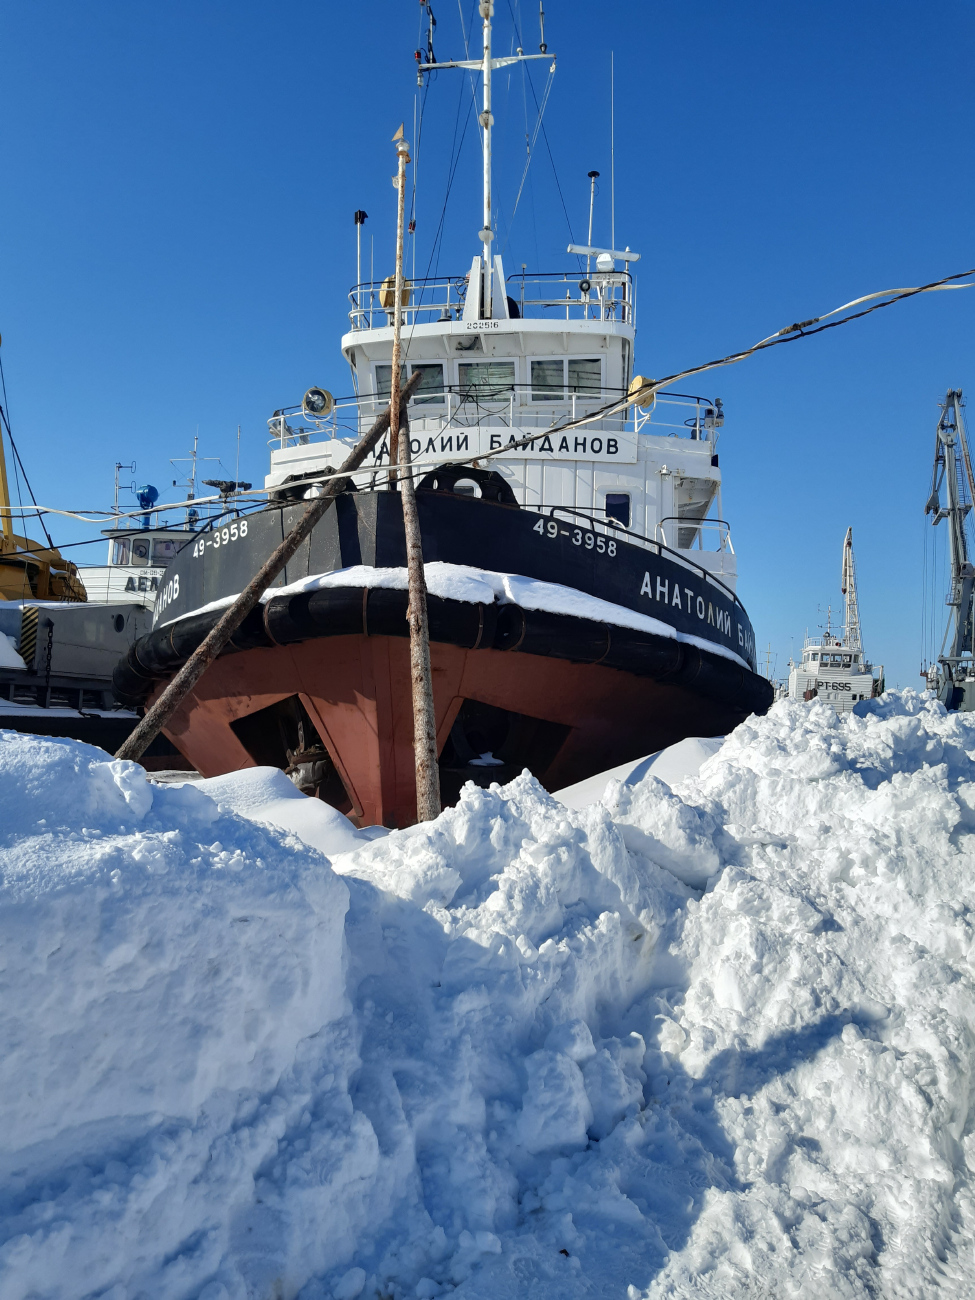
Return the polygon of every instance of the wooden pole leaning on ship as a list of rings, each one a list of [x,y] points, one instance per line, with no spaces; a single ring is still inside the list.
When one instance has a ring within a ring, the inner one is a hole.
[[[324,487],[322,495],[312,500],[296,525],[273,552],[250,583],[231,605],[186,662],[116,753],[115,758],[138,760],[209,666],[225,647],[246,616],[257,606],[263,594],[328,510],[346,485],[344,476],[330,479]],[[392,410],[384,411],[337,471],[340,476],[350,474],[360,467],[369,453],[390,427]],[[417,374],[402,390],[399,396],[401,406],[405,408],[419,382]]]
[[[409,597],[410,659],[414,730],[413,734],[418,822],[432,820],[441,813],[441,802],[429,638],[427,599],[421,537],[416,503],[414,479],[410,471],[411,456],[409,426],[404,407],[399,403],[402,316],[404,283],[403,268],[406,176],[406,164],[411,160],[401,125],[393,139],[397,149],[398,171],[393,183],[397,186],[397,230],[391,389],[390,479],[392,484],[396,464],[404,471],[399,484],[402,504],[407,560]]]

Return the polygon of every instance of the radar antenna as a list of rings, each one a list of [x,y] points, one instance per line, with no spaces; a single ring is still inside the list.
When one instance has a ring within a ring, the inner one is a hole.
[[[931,493],[925,507],[925,514],[931,514],[933,526],[944,520],[948,521],[951,577],[946,603],[951,610],[937,664],[929,674],[929,683],[948,709],[975,711],[975,645],[973,641],[973,596],[975,592],[975,569],[971,561],[971,524],[968,520],[975,497],[975,483],[965,429],[961,390],[949,390],[941,407],[942,414],[937,425]]]
[[[855,659],[862,654],[862,645],[858,604],[855,560],[852,541],[852,526],[847,531],[843,547],[841,579],[841,589],[845,599],[845,617],[844,640],[846,648],[852,652]]]

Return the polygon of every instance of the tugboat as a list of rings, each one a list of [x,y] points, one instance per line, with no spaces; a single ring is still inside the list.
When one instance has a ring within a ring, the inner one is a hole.
[[[448,804],[466,781],[505,781],[527,768],[552,790],[685,738],[723,734],[772,702],[771,685],[756,672],[755,634],[736,593],[736,558],[723,512],[717,442],[725,418],[720,400],[674,393],[624,404],[647,383],[632,373],[636,327],[632,250],[588,244],[568,247],[584,270],[510,275],[496,252],[491,202],[492,74],[499,67],[550,54],[491,57],[493,0],[481,0],[483,56],[444,64],[418,55],[420,77],[453,66],[482,76],[483,221],[471,267],[452,276],[409,281],[398,303],[390,279],[354,285],[342,348],[355,392],[337,401],[319,387],[273,416],[267,505],[238,519],[207,528],[175,557],[155,601],[152,633],[139,639],[114,674],[117,696],[132,708],[154,699],[265,560],[391,398],[393,328],[400,313],[405,352],[404,377],[421,374],[408,414],[426,572],[441,789]],[[167,724],[166,735],[205,777],[262,763],[277,766],[361,825],[405,826],[416,817],[403,515],[384,442],[343,493]]]
[[[861,701],[879,696],[884,690],[884,671],[882,665],[874,667],[865,657],[861,637],[855,562],[852,539],[852,528],[848,528],[843,545],[841,586],[845,604],[845,617],[842,637],[836,634],[831,627],[831,608],[827,612],[827,625],[822,637],[805,637],[800,661],[789,665],[788,698],[807,700],[817,698],[832,705],[840,713],[850,712]]]

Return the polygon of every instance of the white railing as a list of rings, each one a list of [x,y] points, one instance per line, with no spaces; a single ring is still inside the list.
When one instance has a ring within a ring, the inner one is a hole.
[[[414,434],[438,434],[477,428],[535,429],[558,432],[558,426],[583,417],[624,397],[621,391],[605,389],[570,393],[564,390],[562,399],[534,401],[532,385],[514,384],[489,396],[473,388],[454,385],[423,391],[409,404],[410,424]],[[631,406],[581,426],[580,432],[611,433],[624,429],[658,437],[686,438],[716,444],[717,432],[723,420],[719,403],[709,403],[706,399],[658,396],[650,411]],[[281,410],[268,420],[270,446],[283,449],[327,438],[355,439],[370,426],[388,405],[388,395],[365,394],[338,400],[327,417],[313,418],[298,407]]]
[[[613,320],[631,325],[636,322],[633,278],[626,272],[591,272],[580,271],[510,275],[504,287],[510,318],[566,320]],[[468,286],[468,276],[417,279],[405,282],[400,308],[403,325],[445,323],[463,319]],[[382,328],[395,324],[395,293],[388,281],[371,281],[354,286],[349,295],[351,306],[349,317],[352,331]]]
[[[693,440],[716,442],[718,429],[723,425],[724,418],[721,400],[716,398],[714,402],[701,397],[662,394],[654,397],[651,407],[644,409],[637,406],[632,407],[636,431],[659,436],[687,437]]]
[[[609,537],[615,537],[659,555],[667,553],[668,558],[680,563],[703,577],[710,583],[719,587],[740,607],[741,602],[732,589],[722,579],[725,575],[734,577],[734,566],[716,572],[702,563],[698,563],[689,555],[687,550],[669,544],[659,535],[653,539],[624,526],[612,518],[596,516],[583,509],[561,505],[529,504],[523,509],[555,518],[564,518],[568,524],[576,524],[580,520],[586,521],[589,528],[596,533]],[[727,547],[722,549],[733,556],[734,552],[730,544],[730,530],[725,522],[724,527],[727,532]]]
[[[723,552],[735,555],[729,525],[725,520],[710,518],[699,519],[685,516],[673,516],[662,519],[656,526],[656,538],[664,545],[671,549],[683,551],[696,550],[716,553]]]

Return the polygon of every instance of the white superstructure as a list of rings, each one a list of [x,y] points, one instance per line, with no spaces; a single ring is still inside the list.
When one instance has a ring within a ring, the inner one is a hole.
[[[491,55],[493,0],[479,0],[484,47],[480,58],[449,62],[419,62],[419,76],[453,67],[482,76],[483,110],[479,115],[484,174],[479,252],[459,275],[408,281],[397,304],[393,278],[357,284],[350,294],[350,328],[342,339],[342,351],[350,367],[354,396],[317,417],[302,409],[303,428],[289,422],[298,409],[279,411],[271,421],[271,470],[264,483],[274,496],[312,494],[315,477],[342,463],[351,441],[365,432],[390,401],[394,326],[400,314],[404,379],[419,369],[422,379],[409,412],[413,464],[430,471],[477,451],[483,455],[538,433],[533,445],[476,463],[504,479],[519,505],[607,522],[691,557],[734,591],[737,573],[729,530],[722,518],[717,440],[723,417],[720,401],[663,392],[647,409],[633,405],[560,434],[558,427],[625,398],[634,379],[635,289],[632,268],[640,256],[628,248],[596,247],[590,243],[567,248],[579,268],[571,272],[507,274],[502,258],[491,250],[495,235],[491,192],[492,72],[530,58],[554,61],[543,40],[538,54]],[[377,482],[374,472],[389,461],[386,444],[377,453],[370,473],[356,476],[357,487]],[[478,495],[480,486],[473,480],[454,489]]]
[[[194,535],[191,529],[148,527],[141,529],[117,527],[106,531],[108,540],[107,564],[79,566],[79,573],[85,585],[89,602],[102,603],[130,603],[149,608],[153,605],[164,571],[181,548]]]

